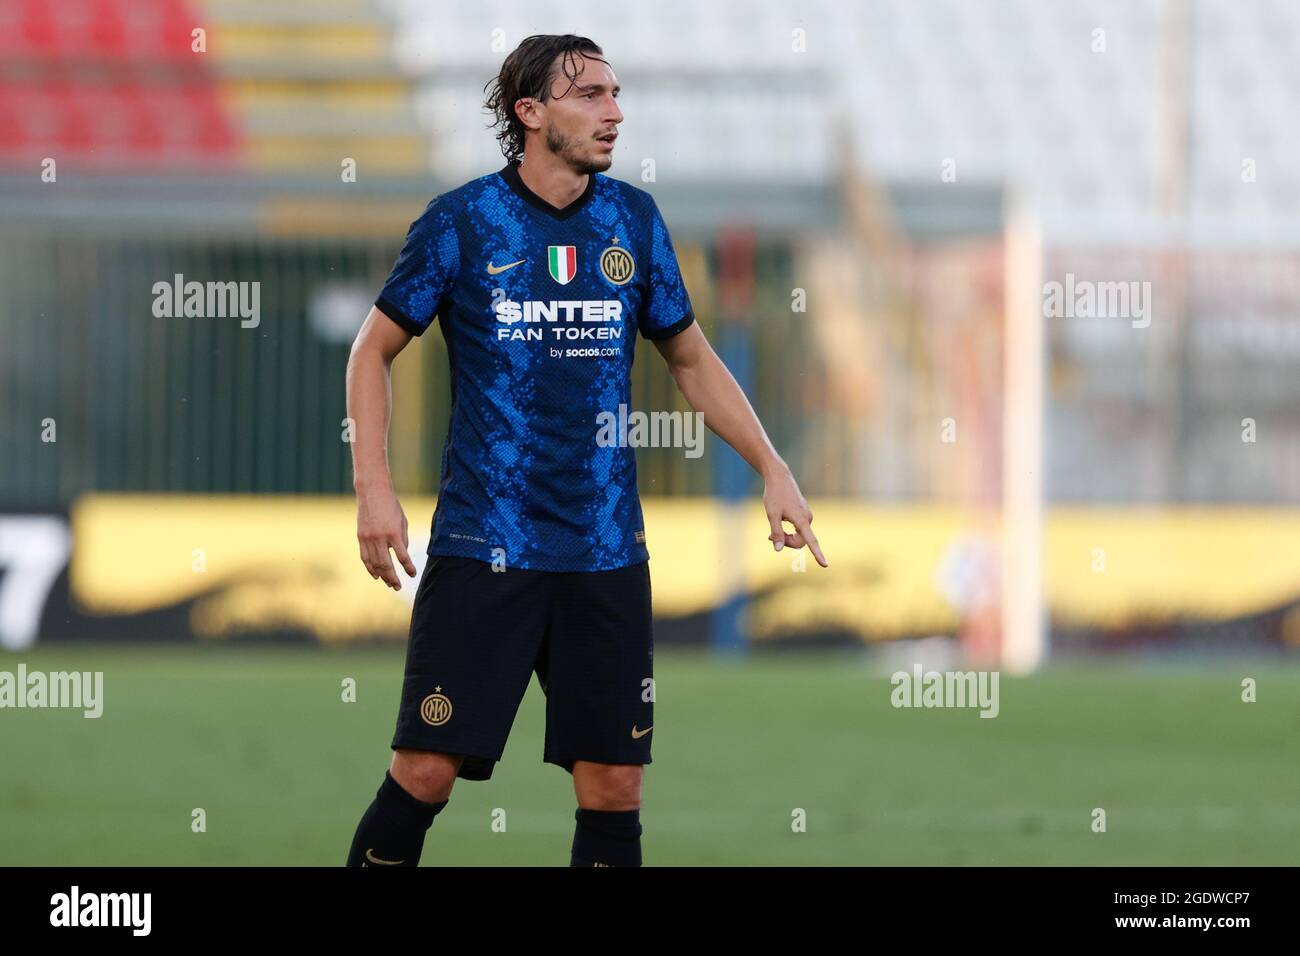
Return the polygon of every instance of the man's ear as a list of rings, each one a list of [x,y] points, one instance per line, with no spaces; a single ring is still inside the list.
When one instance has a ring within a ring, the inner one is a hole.
[[[539,106],[538,101],[530,97],[524,97],[516,101],[514,109],[517,117],[527,130],[538,130],[542,126],[538,113]]]

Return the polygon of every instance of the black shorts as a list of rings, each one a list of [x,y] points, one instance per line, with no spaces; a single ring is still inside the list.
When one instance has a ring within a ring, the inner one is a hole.
[[[405,748],[465,755],[458,777],[473,780],[488,780],[502,754],[517,710],[534,671],[547,698],[544,761],[572,770],[575,759],[611,764],[650,764],[653,720],[653,647],[648,562],[597,572],[551,572],[521,569],[494,570],[493,565],[470,558],[430,555],[416,593],[406,657],[404,685],[392,749]]]

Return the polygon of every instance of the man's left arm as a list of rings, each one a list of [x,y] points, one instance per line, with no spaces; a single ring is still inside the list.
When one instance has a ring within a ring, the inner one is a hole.
[[[681,332],[654,343],[664,358],[679,389],[693,409],[703,414],[705,424],[732,447],[764,480],[764,506],[771,528],[769,538],[777,552],[786,546],[801,548],[806,544],[822,568],[829,567],[811,527],[813,515],[789,468],[774,448],[739,384],[713,350],[697,323],[693,322]],[[787,522],[795,528],[794,533],[787,532],[781,522]]]

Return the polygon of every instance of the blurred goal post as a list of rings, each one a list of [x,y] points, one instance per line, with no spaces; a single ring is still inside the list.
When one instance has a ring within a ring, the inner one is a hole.
[[[1001,587],[1001,665],[1012,673],[1034,672],[1046,659],[1048,646],[1043,590],[1044,464],[1043,436],[1045,343],[1042,301],[1042,239],[1035,203],[1029,196],[1011,195],[1004,208],[1004,298],[1005,304],[1003,394]]]

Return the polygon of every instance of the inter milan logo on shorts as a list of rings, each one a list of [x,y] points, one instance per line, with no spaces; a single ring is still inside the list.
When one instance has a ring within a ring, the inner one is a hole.
[[[569,283],[576,273],[576,247],[572,245],[558,246],[548,246],[548,265],[550,274],[555,281],[562,285]]]
[[[602,252],[599,261],[601,273],[611,283],[617,285],[626,284],[633,276],[635,269],[635,263],[630,253],[623,247],[615,245],[607,248]]]
[[[420,706],[420,714],[422,719],[431,726],[439,726],[445,724],[450,718],[452,714],[452,705],[449,699],[440,693],[441,686],[435,688],[435,693],[428,696],[423,700]]]

